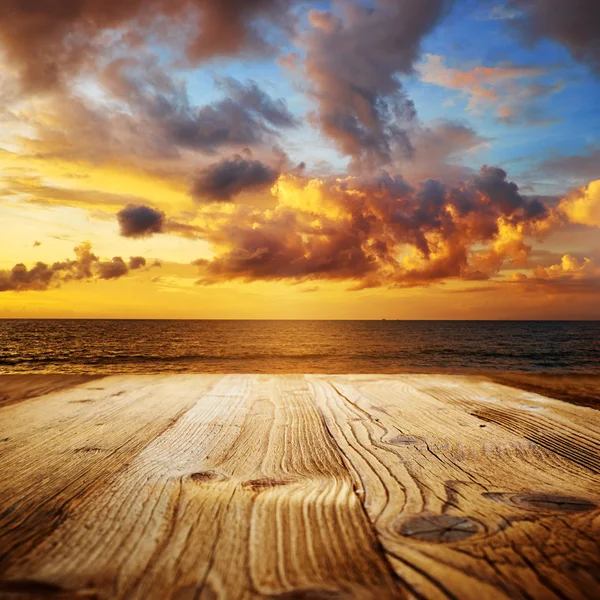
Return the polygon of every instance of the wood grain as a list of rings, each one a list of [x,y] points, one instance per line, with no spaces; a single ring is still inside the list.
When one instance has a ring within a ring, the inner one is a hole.
[[[507,373],[487,375],[486,379],[498,383],[554,398],[567,402],[600,410],[600,375],[557,374]]]
[[[598,598],[600,593],[600,480],[578,452],[570,461],[562,445],[555,451],[520,434],[529,432],[531,411],[512,409],[514,430],[474,415],[474,403],[483,411],[491,406],[504,411],[503,387],[488,383],[484,394],[474,381],[441,376],[369,377],[313,377],[310,381],[329,430],[346,457],[346,463],[364,497],[365,508],[398,575],[410,585],[415,596],[429,598]],[[578,442],[585,449],[598,442],[598,435],[573,426],[563,435],[576,451]],[[569,423],[560,415],[546,414],[539,431],[558,422]],[[526,424],[519,428],[519,416]]]
[[[43,374],[34,376],[22,374],[15,374],[13,375],[0,375],[0,407],[7,406],[29,398],[40,396],[62,390],[101,378],[101,375],[65,375]]]
[[[480,378],[424,375],[384,376],[151,375],[107,377],[53,392],[40,383],[20,383],[44,394],[0,408],[0,598],[194,599],[199,598],[428,598],[466,598],[579,599],[600,597],[600,412]]]
[[[365,598],[403,597],[402,587],[382,554],[377,551],[378,543],[346,471],[301,377],[264,378],[227,376],[202,395],[188,411],[125,464],[122,469],[102,485],[88,487],[59,523],[23,555],[12,559],[3,576],[12,586],[41,581],[60,590],[103,598],[301,597],[350,596]],[[173,394],[189,396],[198,393],[195,384],[172,386]],[[164,398],[165,391],[157,390],[158,397]]]
[[[33,548],[63,522],[72,509],[93,489],[107,484],[113,474],[121,469],[157,436],[169,429],[218,377],[161,376],[155,377],[116,377],[88,383],[68,390],[29,400],[0,409],[0,432],[2,459],[0,470],[0,569],[3,569]],[[185,381],[193,381],[193,386],[185,387]]]

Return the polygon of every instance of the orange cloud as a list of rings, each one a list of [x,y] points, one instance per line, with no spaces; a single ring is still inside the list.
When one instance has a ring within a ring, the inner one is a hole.
[[[580,188],[572,192],[560,201],[558,211],[565,215],[571,223],[600,227],[600,180],[596,180],[591,182],[586,186]]]
[[[130,270],[136,270],[146,266],[146,258],[138,256],[131,257],[128,263],[121,257],[115,257],[110,260],[100,260],[92,251],[92,245],[88,242],[84,242],[73,249],[77,259],[56,262],[51,265],[39,261],[31,269],[21,263],[15,265],[12,269],[0,271],[0,292],[11,291],[41,291],[58,286],[69,281],[99,279],[105,280],[118,279],[128,274]]]
[[[570,254],[565,254],[559,263],[548,266],[538,266],[530,273],[517,273],[512,276],[512,281],[524,285],[528,288],[541,290],[545,292],[558,293],[568,293],[591,294],[597,295],[600,291],[600,265],[594,257],[585,257],[580,259]]]
[[[535,104],[538,98],[561,89],[560,83],[553,86],[536,83],[534,80],[546,74],[546,70],[536,67],[520,66],[478,67],[468,71],[447,67],[444,63],[444,59],[441,55],[426,54],[424,60],[418,67],[422,81],[458,91],[468,98],[467,110],[477,113],[482,113],[489,108],[494,109],[498,120],[508,123],[524,120],[531,122],[543,121],[544,117],[537,108]]]
[[[600,267],[593,258],[584,258],[580,260],[569,254],[565,254],[562,258],[560,263],[549,267],[538,266],[534,272],[535,277],[542,279],[558,279],[566,276],[578,279],[588,277],[600,277]]]
[[[483,279],[493,276],[507,264],[513,267],[526,264],[531,248],[525,240],[543,235],[547,228],[545,223],[554,216],[538,201],[521,195],[516,184],[507,180],[505,172],[498,168],[483,167],[479,174],[465,185],[452,188],[432,179],[415,189],[399,177],[359,178],[355,177],[333,180],[306,180],[290,175],[282,176],[273,190],[276,200],[274,208],[262,210],[243,205],[228,205],[229,210],[219,218],[217,213],[200,213],[199,218],[204,220],[203,238],[213,246],[214,257],[196,261],[203,284],[234,280],[286,280],[294,282],[321,279],[353,281],[353,288],[385,286],[416,286],[449,279]]]

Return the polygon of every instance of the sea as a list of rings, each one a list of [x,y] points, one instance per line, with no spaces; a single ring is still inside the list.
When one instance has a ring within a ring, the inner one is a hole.
[[[378,373],[475,373],[512,372],[600,374],[600,322],[546,321],[356,321],[128,320],[0,320],[0,373]]]

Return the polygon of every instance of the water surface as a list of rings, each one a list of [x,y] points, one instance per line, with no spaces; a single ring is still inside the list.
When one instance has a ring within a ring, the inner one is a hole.
[[[0,320],[0,372],[91,373],[235,373],[317,373],[484,372],[505,371],[571,373],[600,373],[600,322],[380,321],[176,321],[84,320]]]

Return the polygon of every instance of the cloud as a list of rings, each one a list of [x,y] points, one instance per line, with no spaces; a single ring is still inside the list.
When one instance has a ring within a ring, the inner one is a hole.
[[[183,223],[171,218],[167,218],[163,211],[144,204],[128,204],[117,213],[117,220],[119,224],[121,236],[131,238],[141,238],[150,237],[156,234],[165,234],[167,233],[191,239],[197,239],[203,228],[187,223]]]
[[[0,0],[0,47],[6,55],[5,62],[19,71],[22,86],[29,93],[63,85],[81,71],[94,65],[110,43],[133,52],[143,46],[143,38],[153,35],[169,46],[176,56],[184,56],[188,62],[196,63],[217,56],[264,54],[272,49],[267,24],[283,27],[291,26],[290,8],[293,4],[288,0],[149,0],[73,0],[49,4],[44,0],[32,0],[25,2],[14,0]]]
[[[225,158],[198,171],[194,179],[192,190],[193,197],[199,201],[229,201],[234,197],[247,190],[264,188],[273,184],[278,179],[278,171],[260,161],[238,155],[229,158]]]
[[[15,265],[10,271],[4,270],[0,271],[0,292],[7,291],[44,290],[46,290],[57,273],[45,263],[38,262],[35,266],[29,269],[22,263]]]
[[[140,134],[140,125],[145,138],[151,141],[150,147],[156,148],[155,154],[177,156],[182,149],[213,153],[223,146],[251,146],[273,141],[278,135],[278,128],[291,128],[298,124],[283,99],[273,99],[252,80],[243,83],[232,78],[217,78],[216,82],[225,97],[211,104],[197,107],[192,105],[184,84],[175,80],[154,64],[157,58],[150,56],[145,59],[122,59],[111,62],[101,75],[101,83],[116,101],[122,103],[122,112],[111,118],[115,126],[126,127],[133,132]]]
[[[565,216],[568,221],[572,223],[596,227],[600,227],[600,179],[599,179],[589,183],[589,184],[573,191],[560,201],[557,211]]]
[[[343,154],[352,157],[355,167],[361,166],[366,169],[390,164],[393,151],[410,154],[411,148],[406,128],[415,118],[415,110],[412,102],[407,97],[397,76],[412,73],[414,62],[418,59],[422,38],[432,30],[450,3],[443,0],[424,0],[418,3],[407,0],[376,0],[374,7],[367,8],[356,2],[342,3],[340,12],[312,10],[309,14],[311,29],[302,39],[306,57],[302,63],[310,95],[316,100],[318,108],[311,116],[312,122],[335,143]],[[287,59],[287,66],[295,64]]]
[[[201,12],[199,23],[201,27],[199,31],[194,23],[194,39],[187,49],[187,53],[191,60],[202,60],[217,55],[233,56],[243,51],[246,56],[254,54],[264,54],[274,50],[269,43],[265,23],[288,27],[292,25],[289,10],[294,4],[289,0],[218,0],[193,0]]]
[[[539,278],[548,279],[557,279],[567,276],[571,278],[582,278],[591,276],[600,277],[600,265],[597,265],[593,258],[585,258],[581,261],[569,254],[565,254],[562,258],[560,263],[547,267],[538,266],[535,271],[535,276]]]
[[[600,176],[600,147],[591,147],[586,154],[572,155],[556,155],[541,162],[537,169],[541,174],[550,175],[562,178],[582,180],[588,181]]]
[[[310,180],[290,175],[282,175],[274,188],[276,206],[263,212],[244,205],[236,205],[220,218],[214,211],[207,217],[203,238],[211,244],[215,253],[213,258],[195,261],[201,275],[200,282],[207,284],[231,280],[284,280],[298,282],[322,279],[352,281],[355,289],[380,286],[413,286],[451,279],[479,280],[494,276],[507,265],[523,265],[531,249],[525,239],[541,237],[547,230],[553,215],[540,201],[524,196],[503,170],[495,167],[483,167],[478,174],[462,186],[449,187],[434,179],[412,188],[402,177],[382,173],[379,177],[348,177],[343,179]]]
[[[166,217],[163,211],[157,210],[145,205],[141,205],[127,204],[117,215],[118,220],[120,227],[120,232],[123,237],[145,237],[150,236],[156,233],[162,233],[164,230]]]
[[[217,80],[223,97],[209,104],[197,106],[190,99],[185,83],[156,65],[156,57],[143,55],[138,59],[122,58],[113,60],[100,71],[95,82],[102,92],[94,97],[66,93],[49,96],[29,105],[19,112],[21,123],[36,132],[31,138],[22,141],[24,150],[38,158],[89,161],[95,164],[119,163],[154,172],[169,178],[182,178],[191,167],[194,154],[213,155],[219,151],[240,151],[246,148],[266,147],[270,149],[278,142],[282,130],[297,126],[297,122],[282,99],[273,99],[253,81],[240,82],[230,78]]]
[[[458,91],[468,98],[467,110],[477,114],[482,114],[488,109],[493,109],[498,121],[508,124],[544,124],[549,122],[549,118],[545,116],[538,104],[539,100],[562,89],[562,84],[546,85],[534,80],[545,75],[546,71],[538,67],[510,65],[491,67],[478,67],[468,71],[447,67],[444,63],[444,56],[427,54],[424,61],[418,66],[422,81]]]
[[[467,124],[461,122],[446,120],[438,120],[415,128],[411,133],[411,139],[414,150],[413,156],[406,158],[401,163],[403,176],[408,180],[415,183],[432,178],[440,179],[446,183],[454,185],[469,178],[473,175],[473,170],[465,166],[464,159],[479,150],[487,147],[492,140],[481,136]]]
[[[128,265],[128,266],[130,270],[136,270],[146,266],[146,259],[143,257],[139,256],[130,257],[130,259]]]
[[[141,197],[98,191],[99,190],[72,189],[44,184],[39,176],[24,176],[17,179],[7,179],[4,189],[0,192],[1,196],[9,196],[26,194],[28,197],[27,202],[32,204],[69,206],[79,208],[86,207],[110,207],[121,206],[126,202],[132,204],[141,201]]]
[[[481,19],[482,20],[502,21],[515,19],[521,15],[520,11],[511,8],[505,5],[499,5],[491,8]]]
[[[598,294],[600,290],[600,263],[593,257],[586,257],[579,259],[570,254],[565,254],[559,263],[548,266],[537,266],[530,274],[518,273],[513,276],[512,281],[535,289],[540,288],[556,293],[587,293]]]
[[[184,223],[171,218],[168,218],[164,230],[159,233],[167,233],[190,239],[197,239],[201,236],[203,229],[202,227],[189,223]]]
[[[120,257],[115,257],[109,261],[98,261],[96,264],[98,276],[101,279],[117,279],[127,274],[129,269],[124,260]]]
[[[588,64],[593,71],[600,75],[600,42],[598,33],[600,29],[600,3],[596,0],[508,0],[508,5],[520,11],[521,16],[510,23],[513,28],[515,23],[530,41],[537,41],[544,38],[552,40],[564,46],[576,60]]]
[[[92,251],[90,242],[85,242],[74,248],[76,258],[54,263],[50,265],[40,261],[30,268],[20,262],[11,269],[0,271],[0,292],[11,291],[42,291],[57,287],[66,282],[77,280],[118,279],[128,274],[130,269],[138,269],[145,265],[145,259],[141,257],[131,257],[129,265],[120,257],[115,257],[111,260],[101,261]]]
[[[224,92],[226,96],[232,99],[248,110],[258,114],[274,127],[285,128],[292,128],[300,125],[299,121],[289,110],[286,103],[283,99],[273,99],[258,86],[256,82],[250,80],[244,84],[232,77],[217,77],[216,82],[218,87]]]

